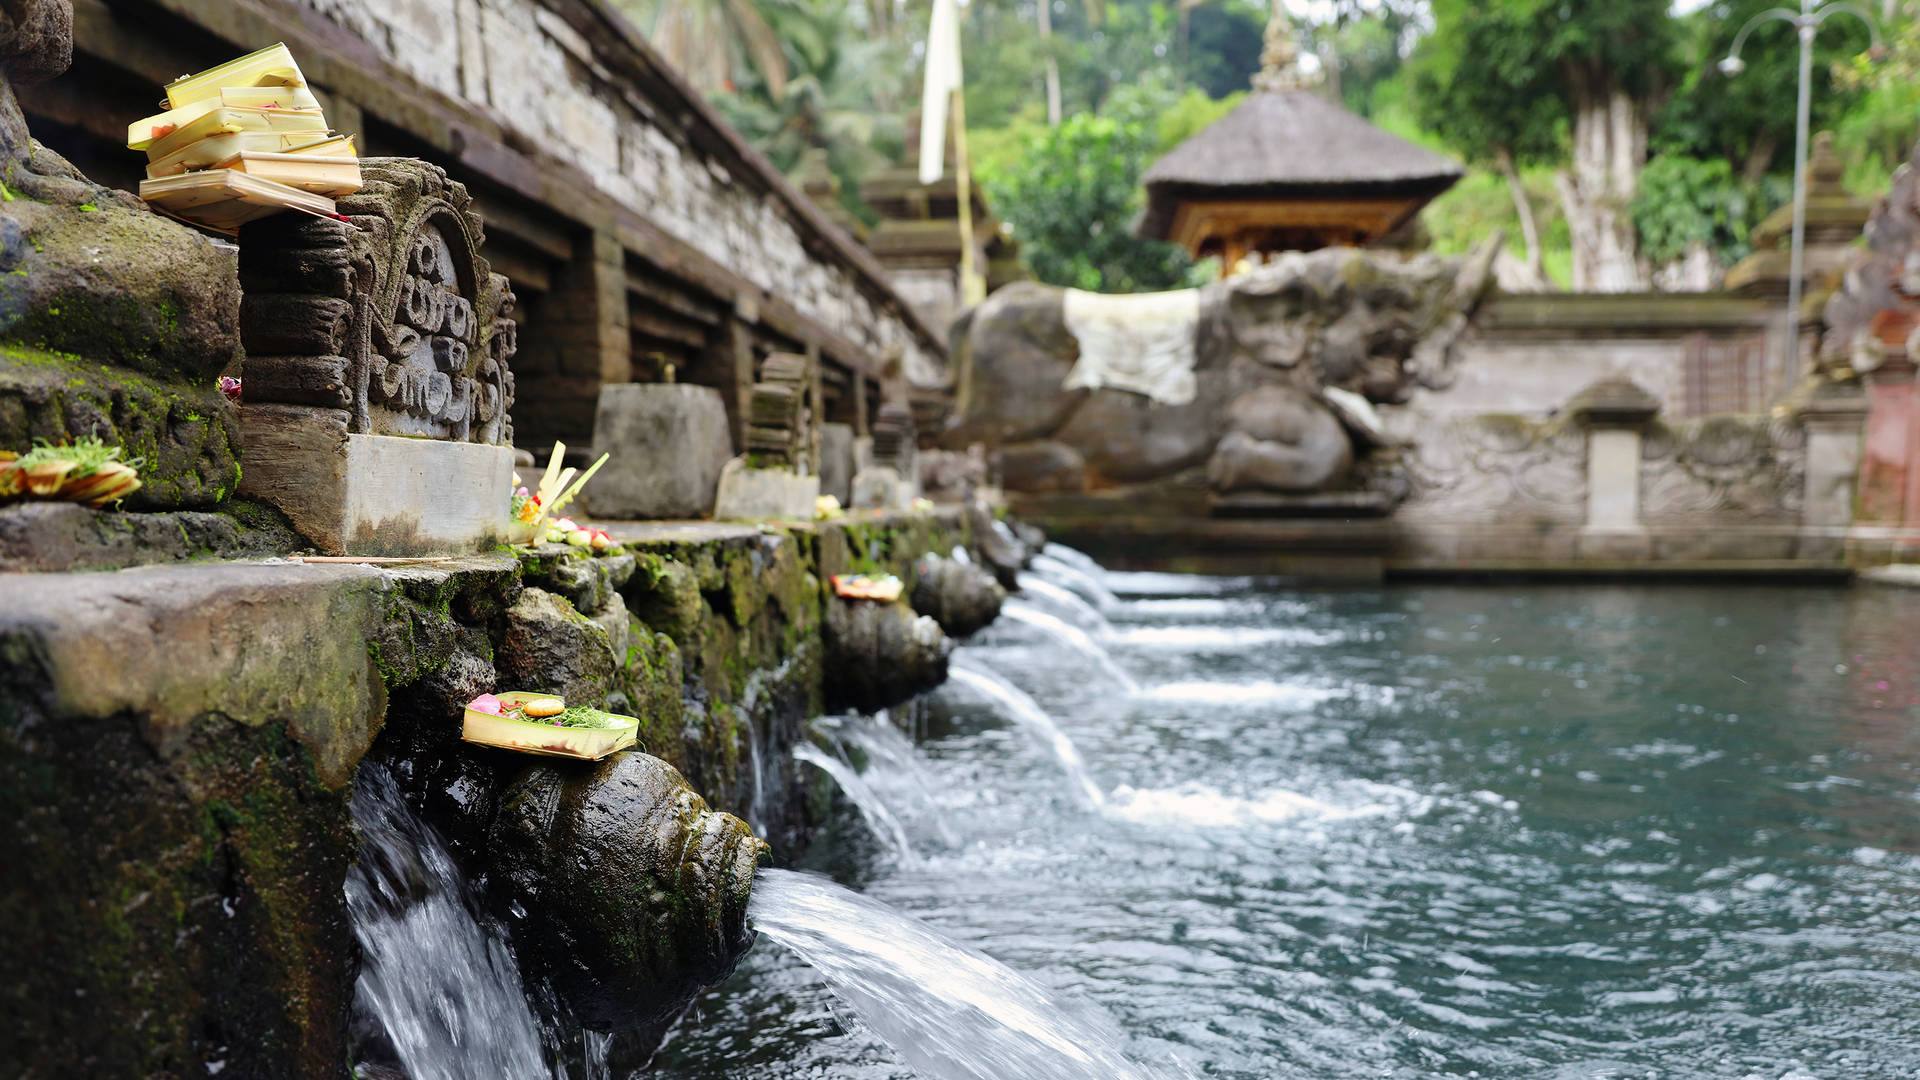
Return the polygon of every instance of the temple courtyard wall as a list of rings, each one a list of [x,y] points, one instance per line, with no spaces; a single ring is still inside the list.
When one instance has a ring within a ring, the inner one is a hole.
[[[828,419],[862,426],[888,358],[899,358],[920,408],[937,413],[945,384],[945,327],[932,327],[892,290],[872,256],[827,220],[653,53],[629,21],[603,0],[79,0],[74,6],[75,66],[58,80],[20,90],[35,135],[105,185],[132,190],[145,162],[124,146],[126,125],[151,112],[156,86],[279,40],[291,46],[337,129],[355,136],[362,154],[425,157],[468,186],[488,227],[484,256],[511,281],[520,303],[519,399],[514,412],[521,445],[590,444],[599,389],[608,384],[678,380],[720,388],[737,425],[740,368],[778,350],[821,354]]]

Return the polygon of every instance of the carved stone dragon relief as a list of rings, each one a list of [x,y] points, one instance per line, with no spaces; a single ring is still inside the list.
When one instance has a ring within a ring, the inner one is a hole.
[[[1640,515],[1645,523],[1692,521],[1718,516],[1745,522],[1798,522],[1804,498],[1807,436],[1804,426],[1792,418],[1757,415],[1720,415],[1671,424],[1653,423],[1643,437],[1640,482]]]
[[[246,350],[244,389],[246,402],[310,406],[344,411],[350,433],[420,437],[510,445],[514,385],[510,365],[517,346],[517,327],[511,316],[515,299],[507,281],[478,253],[485,237],[467,191],[437,167],[417,160],[371,158],[362,161],[365,187],[337,204],[345,222],[285,214],[248,225],[241,234],[242,332]]]
[[[1586,428],[1563,421],[1540,422],[1513,415],[1489,414],[1462,418],[1436,427],[1424,428],[1421,438],[1405,441],[1400,455],[1410,487],[1410,495],[1395,517],[1417,519],[1507,520],[1517,523],[1579,523],[1584,521],[1587,495]]]

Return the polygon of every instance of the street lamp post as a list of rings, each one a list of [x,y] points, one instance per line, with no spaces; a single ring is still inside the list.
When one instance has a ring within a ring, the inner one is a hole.
[[[1799,58],[1789,292],[1787,319],[1787,349],[1797,369],[1799,358],[1799,341],[1804,268],[1805,205],[1813,43],[1824,21],[1836,14],[1853,14],[1867,25],[1876,54],[1881,47],[1878,26],[1870,14],[1853,3],[1838,0],[1822,4],[1812,0],[1801,0],[1801,10],[1778,8],[1759,13],[1746,23],[1735,37],[1728,54],[1719,64],[1719,69],[1729,77],[1738,76],[1746,67],[1739,56],[1751,31],[1763,23],[1779,19],[1795,26],[1799,41]]]

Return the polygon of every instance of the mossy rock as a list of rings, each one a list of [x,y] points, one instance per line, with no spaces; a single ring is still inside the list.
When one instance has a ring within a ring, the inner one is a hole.
[[[238,488],[241,450],[236,409],[210,384],[195,386],[167,382],[72,355],[14,344],[0,344],[0,448],[22,453],[40,440],[57,445],[90,435],[122,448],[122,460],[137,461],[142,487],[123,503],[129,510],[202,509],[218,505]]]
[[[197,232],[155,214],[139,204],[104,197],[100,203],[70,206],[17,198],[0,202],[0,339],[47,351],[87,357],[90,361],[188,385],[205,386],[237,357],[240,291],[234,254]]]
[[[500,892],[527,913],[513,926],[522,954],[558,989],[578,1019],[595,1031],[655,1030],[672,1020],[700,989],[725,977],[754,939],[745,917],[754,871],[768,851],[740,819],[713,812],[670,765],[645,753],[623,752],[602,763],[539,764],[529,767],[506,789],[493,832]]]

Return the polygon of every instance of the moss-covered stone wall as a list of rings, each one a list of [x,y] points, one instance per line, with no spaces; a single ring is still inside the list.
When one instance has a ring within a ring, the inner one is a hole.
[[[16,876],[0,902],[0,968],[15,973],[0,994],[13,1019],[0,1036],[0,1058],[49,1075],[195,1075],[219,1062],[236,1075],[337,1078],[346,1070],[355,955],[340,888],[355,851],[347,798],[358,762],[379,758],[464,860],[485,864],[485,832],[506,786],[529,759],[459,741],[459,706],[488,689],[550,689],[641,717],[641,748],[676,767],[714,806],[750,819],[785,852],[803,841],[814,801],[786,763],[823,699],[823,616],[834,572],[899,573],[911,585],[918,557],[969,542],[960,514],[861,515],[808,527],[625,526],[627,554],[608,557],[555,548],[395,566],[209,563],[90,573],[0,574],[0,862]]]

